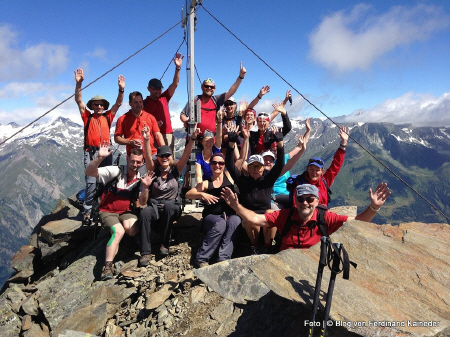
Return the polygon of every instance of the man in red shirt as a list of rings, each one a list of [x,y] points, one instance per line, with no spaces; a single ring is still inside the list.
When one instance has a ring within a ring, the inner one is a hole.
[[[316,222],[319,202],[319,191],[316,186],[308,184],[297,185],[295,192],[296,208],[291,219],[294,224],[290,227],[288,232],[282,239],[282,244],[280,250],[296,248],[308,248],[319,242],[322,235],[318,226],[312,227],[308,226]],[[245,208],[239,203],[236,193],[234,193],[228,188],[224,188],[222,194],[224,199],[236,212],[242,219],[243,223],[247,222],[250,226],[273,227],[277,227],[281,234],[290,214],[290,209],[283,209],[271,213],[259,214]],[[355,217],[342,216],[332,212],[326,211],[325,216],[325,221],[328,229],[328,233],[332,234],[342,226],[344,222],[355,219],[363,221],[370,222],[385,202],[390,193],[386,183],[380,183],[374,193],[369,188],[370,205],[362,212]]]
[[[180,79],[180,73],[183,57],[179,52],[174,56],[175,72],[172,84],[163,93],[162,90],[163,86],[161,80],[154,78],[149,81],[147,89],[151,93],[144,101],[144,110],[154,116],[157,122],[165,142],[171,149],[174,154],[174,142],[173,131],[170,118],[168,103],[174,94]]]
[[[133,149],[127,159],[127,165],[123,166],[113,166],[99,167],[100,163],[109,155],[113,152],[108,150],[108,146],[101,146],[97,157],[86,167],[85,173],[105,185],[112,180],[118,178],[114,188],[106,190],[102,196],[100,206],[100,217],[103,223],[111,232],[111,238],[106,246],[105,265],[102,273],[101,280],[107,280],[113,278],[113,261],[118,251],[120,242],[124,235],[135,236],[139,231],[139,227],[136,222],[138,217],[132,212],[135,206],[146,206],[148,195],[149,187],[154,178],[150,176],[141,177],[139,170],[144,161],[142,149]],[[136,202],[140,203],[137,205],[132,205]]]
[[[246,74],[246,70],[241,61],[239,77],[226,93],[218,95],[214,95],[215,89],[216,89],[215,82],[210,78],[205,79],[202,84],[202,95],[198,95],[194,101],[201,100],[201,122],[196,125],[200,130],[201,134],[198,136],[202,137],[205,130],[213,131],[216,127],[216,116],[217,112],[224,103],[226,101],[236,92],[240,85]],[[188,102],[180,114],[180,118],[186,129],[189,118],[190,108]]]
[[[86,168],[91,161],[98,156],[99,144],[110,143],[110,127],[117,112],[122,103],[124,94],[125,82],[125,78],[120,74],[118,80],[119,92],[115,103],[109,111],[109,102],[101,96],[95,96],[85,104],[82,99],[81,88],[84,77],[83,69],[79,68],[74,72],[76,81],[75,96],[75,100],[78,106],[84,125],[84,164]],[[96,187],[96,182],[95,178],[85,175],[86,184],[85,193],[85,199],[83,205],[83,223],[87,223],[91,216],[91,210],[93,201],[93,197]],[[110,156],[101,164],[105,166],[112,164],[112,156]],[[92,115],[90,110],[93,110]]]
[[[131,109],[118,119],[116,126],[114,137],[115,142],[121,145],[126,145],[127,155],[129,155],[132,148],[143,148],[144,144],[141,133],[143,128],[147,125],[150,129],[150,145],[152,154],[156,154],[155,139],[159,146],[166,145],[157,123],[155,117],[143,110],[143,98],[141,92],[136,91],[129,94],[129,102]]]

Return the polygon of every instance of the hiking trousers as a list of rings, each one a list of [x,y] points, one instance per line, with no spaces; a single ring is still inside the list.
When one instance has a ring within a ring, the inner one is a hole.
[[[240,217],[236,215],[229,216],[226,220],[220,215],[208,214],[203,220],[203,226],[205,233],[203,242],[197,253],[196,258],[199,262],[209,262],[209,259],[213,256],[218,248],[218,262],[231,259],[234,247],[235,232],[241,221]]]
[[[96,178],[94,177],[85,175],[85,180],[86,184],[85,191],[85,199],[83,203],[83,214],[90,213],[92,206],[93,202],[93,198],[97,184]],[[98,150],[88,150],[84,152],[84,163],[85,169],[92,160],[98,157]],[[112,165],[112,154],[103,160],[100,164],[99,167],[109,166]]]
[[[163,247],[169,248],[173,223],[181,214],[181,209],[180,205],[175,204],[175,200],[162,200],[150,199],[148,206],[141,210],[139,218],[141,251],[141,256],[146,255],[151,253],[151,243],[150,239],[151,231],[151,226],[157,224],[160,231]]]

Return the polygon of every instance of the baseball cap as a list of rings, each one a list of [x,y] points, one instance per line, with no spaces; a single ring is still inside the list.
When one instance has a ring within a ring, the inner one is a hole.
[[[148,84],[148,87],[152,87],[158,89],[164,88],[163,87],[162,82],[158,79],[154,78],[150,80]]]
[[[253,155],[251,156],[250,156],[247,162],[248,166],[249,165],[256,162],[257,163],[262,164],[260,165],[264,165],[264,161],[262,156],[260,155]]]
[[[319,198],[319,191],[317,187],[313,185],[309,184],[304,184],[296,186],[296,189],[295,194],[297,197],[308,194],[314,195],[315,197]]]
[[[308,165],[306,166],[314,165],[322,169],[323,167],[324,169],[324,163],[322,159],[318,157],[314,157],[312,158],[308,161]]]
[[[157,156],[170,154],[171,156],[172,154],[172,152],[170,147],[166,145],[163,145],[159,147],[157,151]]]
[[[262,153],[261,154],[262,157],[267,156],[271,156],[274,160],[275,158],[275,156],[272,151],[266,151]]]

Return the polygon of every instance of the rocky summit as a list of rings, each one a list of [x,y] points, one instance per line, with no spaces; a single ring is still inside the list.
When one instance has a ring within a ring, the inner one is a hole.
[[[312,304],[318,266],[320,244],[306,250],[287,250],[274,255],[263,255],[242,257],[194,270],[191,261],[202,240],[201,215],[194,207],[189,214],[188,209],[175,225],[169,256],[159,259],[157,254],[146,268],[138,268],[139,250],[138,242],[133,238],[124,237],[114,265],[116,274],[113,279],[103,282],[99,281],[109,234],[106,230],[98,230],[93,226],[81,226],[78,206],[73,198],[60,200],[52,213],[43,217],[35,228],[27,246],[23,246],[13,257],[12,266],[15,271],[3,288],[0,297],[0,333],[2,337],[22,336],[26,337],[55,336],[69,337],[102,336],[114,337],[125,336],[307,336],[311,324],[319,324],[324,308],[331,271],[325,267],[320,296],[319,312],[315,323],[311,321]],[[396,226],[350,221],[330,237],[332,241],[342,243],[357,268],[351,268],[349,280],[342,279],[342,274],[337,274],[327,331],[327,336],[450,336],[450,252],[448,245],[450,234],[449,226],[445,224],[406,223]],[[339,207],[336,212],[354,215],[357,207]]]

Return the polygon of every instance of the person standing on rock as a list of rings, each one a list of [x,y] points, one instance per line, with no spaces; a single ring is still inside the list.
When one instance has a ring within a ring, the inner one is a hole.
[[[262,214],[258,214],[242,206],[239,202],[236,194],[230,188],[224,188],[221,195],[225,201],[242,219],[244,225],[266,227],[276,227],[282,233],[285,226],[290,225],[288,232],[282,238],[282,244],[280,250],[298,248],[309,248],[319,242],[322,234],[318,226],[315,225],[318,218],[319,190],[316,186],[309,184],[298,185],[295,189],[295,197],[296,199],[295,208],[279,210],[271,213]],[[370,205],[362,212],[355,217],[350,217],[327,211],[324,213],[328,234],[331,234],[338,230],[345,222],[354,219],[362,221],[370,222],[377,213],[388,197],[391,193],[386,183],[380,183],[374,192],[369,188]]]
[[[84,164],[85,169],[93,159],[97,157],[100,144],[106,142],[110,143],[110,127],[117,112],[123,101],[125,83],[125,79],[123,75],[119,75],[118,82],[119,89],[118,96],[115,103],[109,111],[109,102],[100,95],[92,97],[85,105],[82,99],[81,87],[84,79],[83,69],[79,68],[74,72],[76,81],[75,96],[75,100],[78,106],[84,125]],[[91,210],[93,202],[93,198],[96,187],[96,180],[92,177],[85,175],[86,184],[85,193],[85,199],[83,205],[83,224],[87,224],[91,218]],[[112,165],[112,155],[102,162],[102,166]],[[92,114],[90,110],[94,110]]]
[[[142,149],[132,149],[127,157],[127,164],[123,166],[113,166],[99,167],[100,163],[112,153],[108,148],[108,143],[106,142],[99,149],[97,158],[95,158],[90,162],[85,171],[86,175],[93,177],[100,183],[105,185],[117,178],[115,185],[109,187],[102,196],[100,206],[100,218],[102,222],[111,232],[111,238],[107,244],[106,250],[105,265],[101,277],[102,281],[113,278],[114,270],[113,265],[113,261],[118,251],[120,242],[124,235],[135,236],[139,231],[139,226],[136,225],[137,217],[133,211],[137,205],[135,203],[137,199],[140,205],[146,205],[148,195],[149,187],[153,180],[153,176],[149,175],[141,177],[139,170],[144,161]],[[139,191],[140,185],[142,185],[140,193]]]
[[[163,86],[161,80],[154,78],[149,81],[147,88],[151,96],[147,96],[144,101],[144,110],[154,116],[157,122],[165,142],[171,149],[173,154],[175,153],[173,132],[168,105],[169,100],[172,98],[179,83],[182,61],[184,57],[179,53],[177,53],[174,58],[175,70],[173,81],[167,89],[163,93],[162,90]]]

